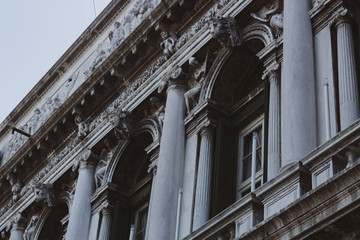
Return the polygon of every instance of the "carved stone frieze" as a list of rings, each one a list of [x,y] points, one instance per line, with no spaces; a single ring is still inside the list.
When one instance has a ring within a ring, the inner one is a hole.
[[[218,40],[224,47],[231,48],[238,46],[241,44],[240,39],[238,35],[234,18],[230,17],[224,17],[216,15],[214,16],[209,18],[208,25],[209,25],[210,33],[214,39]]]
[[[18,212],[12,219],[8,224],[6,228],[6,231],[9,232],[10,230],[14,230],[21,229],[21,230],[25,229],[26,223],[26,219],[21,212]]]

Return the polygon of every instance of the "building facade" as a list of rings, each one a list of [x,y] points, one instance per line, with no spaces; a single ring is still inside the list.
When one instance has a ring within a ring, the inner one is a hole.
[[[79,240],[96,239],[165,240],[176,239],[360,239],[360,205],[360,135],[358,74],[360,61],[360,2],[356,0],[154,0],[112,1],[3,122],[0,126],[0,240],[56,239]]]

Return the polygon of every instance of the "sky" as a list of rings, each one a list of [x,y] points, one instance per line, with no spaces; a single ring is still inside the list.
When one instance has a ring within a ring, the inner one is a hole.
[[[102,11],[111,0],[0,0],[0,124],[55,63],[90,24],[95,18],[95,8],[97,16]]]

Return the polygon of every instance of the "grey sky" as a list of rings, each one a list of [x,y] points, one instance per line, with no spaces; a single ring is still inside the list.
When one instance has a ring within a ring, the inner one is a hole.
[[[0,122],[2,122],[7,116],[51,67],[71,45],[94,19],[95,15],[94,13],[93,0],[4,0],[0,0],[0,90]],[[97,15],[111,0],[95,0]]]

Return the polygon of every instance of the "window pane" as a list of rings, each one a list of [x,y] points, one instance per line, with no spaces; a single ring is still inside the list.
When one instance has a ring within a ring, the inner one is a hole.
[[[243,166],[242,177],[243,175],[242,181],[244,181],[249,178],[250,178],[251,174],[251,155],[249,156],[248,157],[243,159]]]
[[[135,240],[144,240],[145,238],[145,233],[147,220],[148,208],[145,208],[138,213],[136,227]]]

